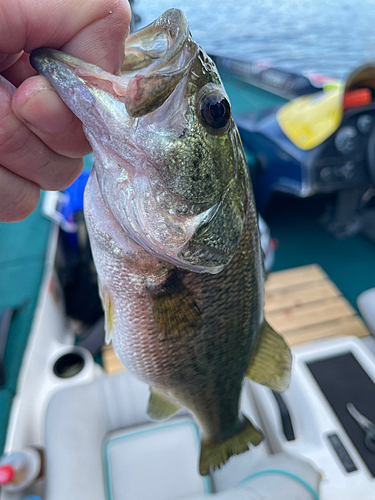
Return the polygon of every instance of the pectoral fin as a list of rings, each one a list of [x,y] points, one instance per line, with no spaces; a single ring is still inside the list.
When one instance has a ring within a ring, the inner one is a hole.
[[[150,417],[154,420],[162,420],[167,418],[173,415],[179,411],[181,407],[172,401],[163,393],[152,387],[150,387],[150,396],[148,404],[147,412]]]
[[[254,350],[251,356],[246,374],[247,377],[275,391],[284,391],[289,385],[292,360],[291,352],[284,339],[265,321],[259,336]]]
[[[190,334],[200,325],[201,319],[200,311],[192,295],[179,278],[176,272],[172,271],[164,283],[160,287],[153,289],[149,289],[149,295],[151,303],[153,315],[162,338],[171,338]]]

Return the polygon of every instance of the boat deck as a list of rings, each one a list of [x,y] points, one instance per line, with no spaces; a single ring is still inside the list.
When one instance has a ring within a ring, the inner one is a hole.
[[[271,273],[266,282],[265,311],[266,319],[275,330],[282,334],[291,347],[295,345],[325,337],[331,337],[347,335],[361,338],[369,335],[367,328],[352,306],[343,296],[340,291],[319,265],[313,264],[292,269]]]
[[[291,347],[325,337],[331,337],[347,335],[362,338],[368,336],[369,332],[361,318],[357,314],[355,310],[343,296],[337,287],[319,265],[314,264],[271,273],[268,277],[266,283],[265,308],[266,319],[275,330],[282,334]],[[124,370],[111,345],[104,347],[102,355],[104,369],[109,374]]]

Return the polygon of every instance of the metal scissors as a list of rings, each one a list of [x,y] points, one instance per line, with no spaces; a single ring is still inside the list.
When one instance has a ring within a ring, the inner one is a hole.
[[[375,453],[375,424],[358,411],[352,403],[348,403],[346,406],[349,413],[356,421],[363,430],[365,434],[365,439],[364,439],[366,447],[370,452]]]

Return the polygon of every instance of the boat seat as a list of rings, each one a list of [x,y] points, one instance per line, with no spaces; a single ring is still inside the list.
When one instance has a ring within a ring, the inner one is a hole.
[[[282,466],[305,478],[310,484],[318,482],[318,475],[311,466],[300,460],[284,455],[277,463],[268,461],[269,455],[267,445],[263,443],[245,454],[232,458],[227,465],[209,479],[200,477],[197,470],[199,439],[198,428],[186,410],[166,422],[156,423],[149,418],[145,411],[149,395],[148,386],[126,372],[102,377],[89,383],[63,389],[54,395],[47,410],[45,425],[46,473],[43,499],[48,500],[65,500],[70,497],[76,500],[161,500],[202,500],[210,490],[212,484],[215,491],[228,490],[218,495],[218,500],[253,500],[274,498],[266,495],[259,481],[268,489],[271,482],[278,492],[281,483],[286,493],[285,500],[310,500],[314,497],[300,484],[282,474],[274,477],[252,477],[251,481],[233,490],[236,485],[248,475],[262,468]],[[189,429],[195,433],[195,442],[189,439]],[[157,433],[158,429],[162,429],[163,435]],[[290,487],[297,496],[291,494]],[[278,500],[285,498],[277,495]]]
[[[115,431],[150,427],[157,424],[149,418],[145,411],[149,395],[148,386],[127,373],[122,373],[112,376],[104,376],[90,383],[64,389],[53,396],[47,411],[45,429],[46,469],[45,500],[65,500],[70,497],[79,500],[104,500],[110,498],[106,491],[106,477],[103,465],[103,450],[107,440],[111,440]],[[191,418],[185,410],[179,413],[179,418],[183,417],[192,422]],[[194,466],[194,474],[198,475]],[[205,492],[203,487],[199,491]],[[113,455],[117,453],[115,448]]]

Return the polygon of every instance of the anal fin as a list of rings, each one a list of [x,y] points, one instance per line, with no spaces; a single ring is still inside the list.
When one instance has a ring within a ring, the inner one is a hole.
[[[264,320],[264,323],[248,365],[246,376],[256,382],[278,392],[286,389],[289,385],[291,369],[292,359],[291,351],[283,338]]]
[[[263,439],[263,434],[245,417],[243,417],[244,421],[243,425],[239,431],[233,436],[220,443],[211,444],[202,442],[199,464],[199,471],[202,476],[209,474],[210,471],[220,467],[228,461],[231,456],[240,454],[250,449],[250,445],[257,446]]]
[[[147,412],[151,419],[156,420],[162,420],[168,418],[176,413],[181,410],[181,406],[178,405],[169,399],[167,395],[160,391],[150,386],[150,396],[148,404]]]

